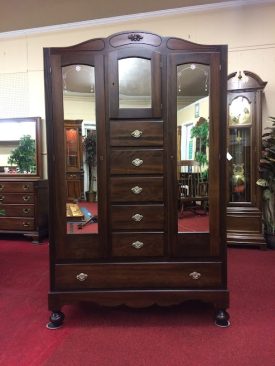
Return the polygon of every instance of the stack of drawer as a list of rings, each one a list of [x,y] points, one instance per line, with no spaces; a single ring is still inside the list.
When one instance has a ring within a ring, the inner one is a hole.
[[[46,234],[47,230],[48,192],[46,181],[41,182],[35,181],[9,181],[1,180],[0,185],[0,232],[17,233],[22,233],[26,235],[32,236],[34,241],[39,241],[42,234]]]
[[[127,256],[162,256],[164,252],[164,199],[163,194],[164,190],[163,171],[163,121],[110,121],[111,160],[110,165],[111,185],[110,190],[111,206],[112,248],[112,255],[120,257]]]

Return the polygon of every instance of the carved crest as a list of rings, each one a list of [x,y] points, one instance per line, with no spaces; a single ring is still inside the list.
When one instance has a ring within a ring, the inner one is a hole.
[[[139,41],[143,39],[143,36],[139,34],[130,34],[129,36],[128,34],[128,39],[129,39],[134,42],[135,42]]]

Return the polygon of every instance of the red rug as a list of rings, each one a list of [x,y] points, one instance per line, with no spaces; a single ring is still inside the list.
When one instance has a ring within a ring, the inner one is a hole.
[[[45,326],[49,316],[47,308],[48,274],[48,244],[34,245],[27,240],[0,240],[1,273],[0,278],[1,295],[0,310],[1,317],[0,354],[0,365],[7,366],[148,366],[275,366],[275,251],[264,251],[249,249],[229,249],[229,285],[231,293],[231,305],[229,309],[232,327],[224,329],[216,327],[213,323],[213,309],[209,304],[189,303],[168,308],[153,307],[148,309],[136,310],[124,308],[103,308],[85,304],[66,306],[62,309],[66,316],[64,327],[50,332]]]

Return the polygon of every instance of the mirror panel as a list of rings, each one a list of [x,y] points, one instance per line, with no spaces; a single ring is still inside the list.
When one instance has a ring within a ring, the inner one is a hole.
[[[151,82],[152,78],[151,71],[151,61],[144,58],[130,57],[128,58],[120,59],[118,62],[119,90],[119,109],[123,108],[127,109],[132,108],[152,108],[152,97]]]
[[[38,156],[39,158],[39,142],[37,139],[39,128],[39,118],[17,118],[13,119],[0,119],[0,175],[12,175],[13,177],[25,175],[30,175],[34,176],[38,175],[39,165]]]
[[[64,126],[65,152],[66,186],[66,208],[67,230],[67,234],[94,234],[98,233],[98,204],[97,195],[98,191],[97,178],[97,135],[96,116],[95,68],[92,66],[76,64],[62,67],[63,89]]]
[[[178,232],[209,232],[208,176],[209,156],[209,91],[210,69],[208,65],[190,63],[177,66],[177,164],[178,200],[177,204],[178,212]]]

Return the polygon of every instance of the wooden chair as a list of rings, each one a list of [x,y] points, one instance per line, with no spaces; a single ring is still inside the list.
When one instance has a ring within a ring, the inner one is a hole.
[[[184,211],[189,210],[196,214],[207,214],[208,206],[208,182],[202,179],[200,169],[198,162],[191,160],[184,160],[178,162],[178,178],[179,214],[179,218],[182,218]]]

